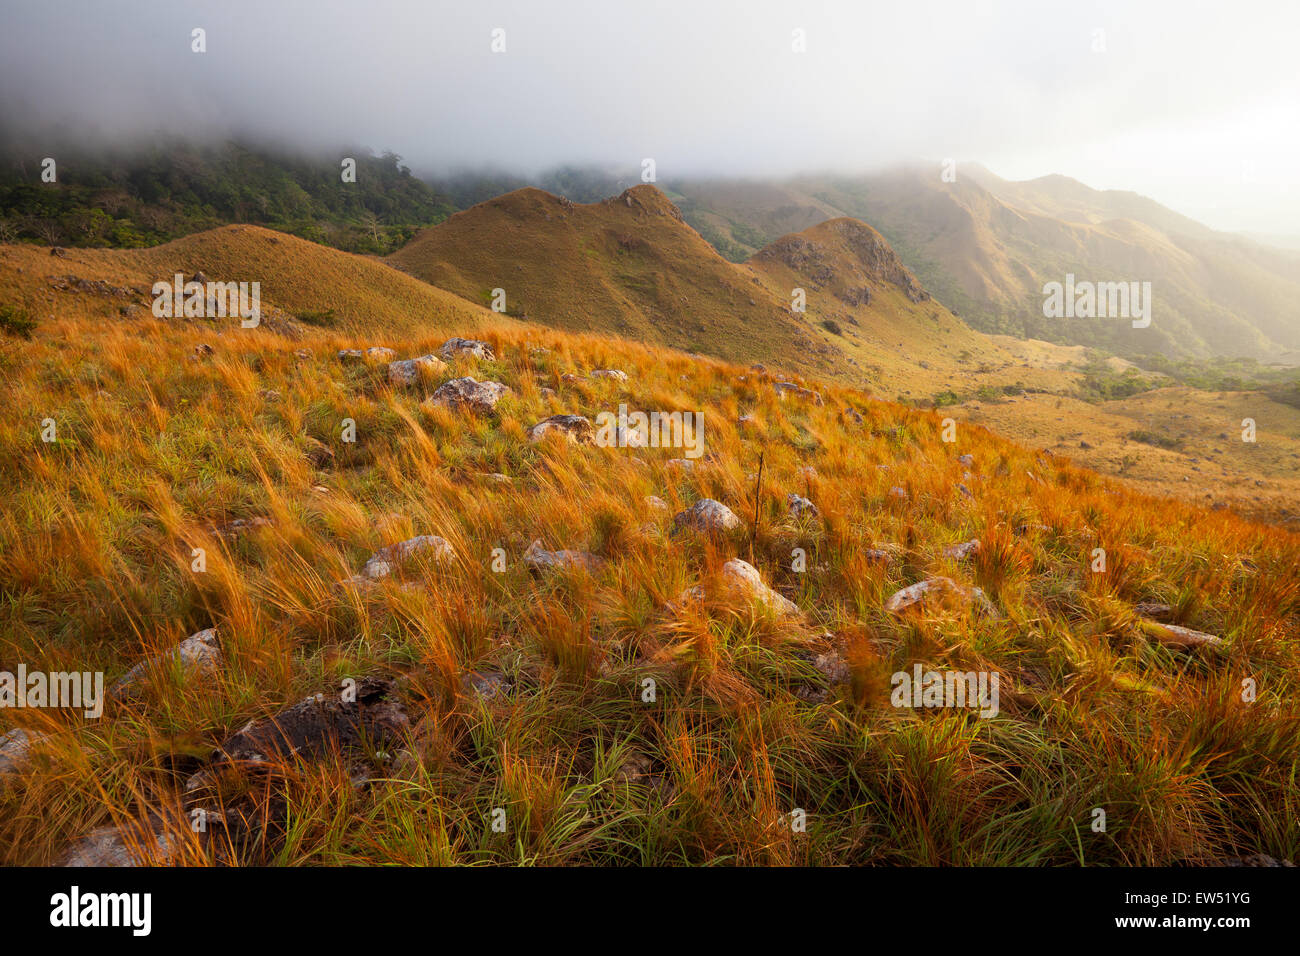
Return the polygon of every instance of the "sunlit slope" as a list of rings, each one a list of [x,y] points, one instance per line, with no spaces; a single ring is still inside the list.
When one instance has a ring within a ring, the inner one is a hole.
[[[390,329],[408,332],[449,327],[476,327],[484,321],[503,319],[453,294],[406,276],[371,258],[343,252],[257,226],[226,226],[142,250],[67,249],[61,256],[51,255],[48,249],[22,245],[4,247],[1,262],[16,298],[32,303],[33,311],[45,318],[71,302],[77,286],[60,290],[60,277],[102,282],[109,288],[86,296],[86,304],[104,317],[119,316],[123,307],[151,308],[153,282],[170,281],[179,271],[187,280],[199,272],[210,282],[259,282],[263,316],[268,323],[301,321],[348,333]]]

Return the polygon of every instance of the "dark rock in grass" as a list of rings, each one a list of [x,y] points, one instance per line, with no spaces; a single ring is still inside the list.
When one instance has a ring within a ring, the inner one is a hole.
[[[215,749],[210,763],[187,781],[184,794],[186,815],[201,822],[207,837],[219,832],[215,847],[219,853],[232,846],[266,856],[281,837],[288,810],[286,790],[293,776],[292,762],[299,760],[323,761],[343,760],[352,787],[360,787],[376,774],[377,765],[395,755],[409,728],[409,718],[391,680],[363,677],[349,693],[317,694],[270,717],[252,720]]]

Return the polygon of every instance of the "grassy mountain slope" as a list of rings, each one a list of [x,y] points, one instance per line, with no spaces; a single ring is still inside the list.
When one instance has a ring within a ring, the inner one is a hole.
[[[807,336],[807,322],[789,312],[790,300],[766,289],[753,274],[722,259],[699,234],[684,223],[677,208],[656,188],[642,185],[603,201],[582,205],[536,189],[521,189],[466,210],[423,232],[386,261],[402,270],[486,306],[496,288],[504,289],[507,313],[571,331],[600,331],[751,363],[787,354],[791,366],[800,371],[827,370],[832,356],[798,346]]]
[[[152,284],[161,280],[170,281],[178,271],[188,278],[200,271],[211,281],[260,282],[264,322],[300,331],[302,324],[317,324],[342,334],[367,334],[378,325],[410,331],[479,325],[503,319],[451,293],[399,273],[371,258],[337,251],[290,235],[255,226],[226,226],[147,249],[133,250],[69,249],[61,256],[51,256],[49,250],[27,245],[4,246],[2,261],[7,276],[9,301],[45,322],[63,314],[66,306],[79,301],[106,320],[119,318],[124,308],[141,317],[150,311]],[[103,284],[84,297],[78,294],[76,280]]]
[[[940,417],[813,379],[824,405],[779,398],[768,375],[663,348],[513,322],[396,276],[371,285],[378,263],[223,229],[145,262],[139,253],[71,252],[67,261],[0,246],[0,303],[48,305],[30,339],[0,337],[0,482],[0,669],[103,670],[110,682],[201,628],[217,627],[222,660],[208,673],[156,662],[96,720],[64,711],[3,709],[0,722],[42,736],[0,782],[0,861],[48,864],[97,827],[166,831],[169,848],[144,840],[138,855],[188,863],[1163,864],[1258,852],[1300,856],[1296,737],[1300,732],[1300,547],[1294,534],[1169,500],[1155,500],[967,424],[945,443]],[[230,733],[318,692],[333,701],[356,677],[390,677],[401,728],[336,754],[326,745],[230,771],[222,818],[193,830],[184,787]],[[272,270],[265,282],[286,310],[372,309],[365,335],[290,321],[258,327],[121,317],[97,288],[49,291],[49,269],[84,270],[123,287],[151,268],[209,268],[213,261],[237,276]],[[620,405],[704,414],[705,455],[690,469],[668,463],[683,452],[528,441],[528,428],[552,413],[596,414]],[[419,356],[455,333],[486,338],[497,358],[459,363],[409,390],[392,387],[378,369],[337,364],[336,347],[376,344]],[[999,714],[892,706],[890,676],[916,666],[999,674]],[[455,553],[445,565],[420,556],[367,587],[349,580],[375,550],[419,534],[442,535]],[[439,379],[464,373],[511,388],[494,410],[477,416],[423,403]],[[893,592],[937,574],[985,591],[994,614],[951,598],[894,614],[884,609]],[[1135,611],[1141,601],[1169,603],[1174,622],[1223,637],[1221,646],[1179,651]],[[673,529],[673,514],[707,496],[730,506],[741,525],[715,537]],[[522,557],[531,540],[604,558],[590,570],[530,571]],[[723,587],[725,561],[747,560],[798,612]],[[790,493],[808,496],[821,516],[794,517]],[[564,378],[602,368],[622,369],[628,380]],[[975,538],[980,549],[957,559],[943,549]],[[56,422],[58,441],[42,442],[43,420]],[[1108,815],[1104,834],[1090,828],[1098,806]],[[356,442],[341,440],[343,419],[356,422]],[[268,521],[217,534],[237,518]],[[1259,695],[1242,701],[1247,676]]]
[[[706,221],[728,241],[774,240],[773,226],[815,218],[823,213],[864,219],[882,232],[926,288],[980,330],[1107,349],[1122,355],[1248,355],[1270,360],[1295,360],[1300,346],[1300,257],[1214,232],[1136,194],[1093,190],[1065,177],[1046,177],[1026,183],[1009,183],[978,167],[960,167],[956,183],[943,183],[935,167],[904,167],[872,175],[804,177],[779,184],[672,183],[694,218]],[[1042,316],[1043,283],[1063,280],[1067,272],[1092,281],[1151,281],[1155,300],[1152,326],[1141,331],[1115,319],[1047,319]],[[778,221],[759,208],[782,210]]]

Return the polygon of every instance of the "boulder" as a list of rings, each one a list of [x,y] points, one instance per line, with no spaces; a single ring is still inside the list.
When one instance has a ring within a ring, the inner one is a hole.
[[[942,553],[945,558],[957,560],[961,560],[979,552],[981,547],[981,543],[979,539],[973,539],[968,541],[964,542],[944,548]]]
[[[541,570],[581,569],[590,572],[596,572],[606,564],[605,559],[592,553],[572,550],[548,551],[542,548],[540,539],[533,541],[525,553],[523,559],[530,568]]]
[[[742,522],[728,507],[713,499],[705,498],[699,500],[689,508],[677,514],[674,519],[674,528],[679,530],[688,527],[698,531],[713,533],[733,531],[742,527]]]
[[[721,582],[724,588],[765,606],[781,616],[797,616],[800,612],[798,606],[768,586],[763,580],[758,570],[748,563],[740,559],[730,559],[721,568]]]
[[[989,616],[996,617],[998,613],[985,593],[979,587],[966,589],[949,578],[940,576],[927,579],[895,592],[885,603],[884,608],[889,613],[898,614],[909,608],[922,604],[929,598],[941,598],[945,596],[952,596],[968,604],[975,604],[978,608]]]
[[[459,357],[467,357],[487,361],[494,361],[496,357],[492,348],[488,343],[476,340],[470,340],[457,337],[453,337],[445,342],[439,349],[439,354],[444,360],[449,362]]]
[[[579,444],[591,444],[594,438],[594,427],[589,419],[583,416],[573,415],[555,415],[547,418],[533,426],[528,432],[530,442],[539,442],[551,434],[563,436],[567,441]]]
[[[397,386],[410,386],[416,384],[420,379],[422,375],[434,375],[440,373],[446,369],[448,365],[434,356],[430,354],[418,357],[390,362],[387,369],[388,382]]]
[[[0,736],[0,774],[17,772],[27,761],[34,746],[49,736],[41,733],[34,733],[22,728],[15,728]]]
[[[774,383],[774,389],[783,401],[789,394],[801,400],[808,401],[817,406],[823,406],[823,400],[820,394],[800,386],[795,383],[786,381]]]
[[[489,381],[479,382],[471,377],[462,377],[443,382],[428,401],[451,408],[466,408],[481,412],[490,412],[503,396],[511,390],[502,383]]]
[[[814,518],[820,515],[819,509],[812,501],[797,494],[787,494],[787,502],[791,515],[797,518],[809,517]]]
[[[178,666],[187,678],[215,672],[220,666],[222,660],[221,647],[216,628],[209,628],[191,635],[169,650],[136,664],[112,685],[109,692],[112,696],[125,695],[137,689],[151,673],[165,667]]]
[[[364,566],[361,573],[364,578],[372,581],[388,576],[416,555],[429,551],[433,558],[440,563],[451,562],[455,557],[454,549],[443,537],[429,535],[421,535],[386,547],[374,553]]]

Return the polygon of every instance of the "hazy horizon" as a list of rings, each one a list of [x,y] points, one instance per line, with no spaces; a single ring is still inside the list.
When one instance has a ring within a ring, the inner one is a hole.
[[[434,175],[479,168],[528,176],[566,165],[638,169],[643,157],[656,160],[658,179],[783,177],[815,171],[862,172],[921,159],[975,161],[1011,181],[1060,173],[1093,187],[1138,192],[1216,229],[1294,236],[1300,207],[1287,162],[1300,129],[1300,79],[1287,62],[1300,10],[1239,3],[1230,19],[1209,3],[1083,3],[1068,11],[1045,11],[1030,3],[939,3],[923,11],[835,3],[662,3],[646,13],[573,0],[542,9],[516,2],[486,3],[474,9],[384,0],[359,9],[343,4],[281,5],[141,2],[106,5],[78,0],[62,4],[12,6],[0,14],[0,128],[28,142],[69,134],[90,142],[138,143],[165,128],[184,140],[239,135],[311,152],[352,142],[398,153],[417,174]],[[191,52],[191,30],[205,29],[206,53]],[[493,29],[504,29],[505,52],[492,52]]]

